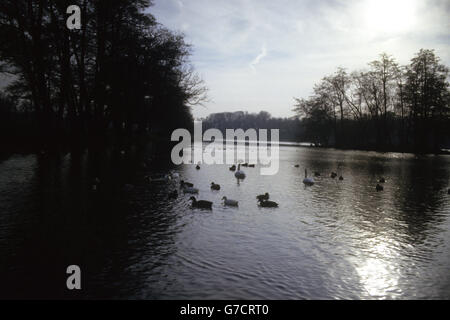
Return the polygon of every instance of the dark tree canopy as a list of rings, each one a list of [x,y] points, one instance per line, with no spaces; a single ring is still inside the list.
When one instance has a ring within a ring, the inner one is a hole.
[[[345,69],[339,68],[335,74],[326,77],[314,87],[313,95],[307,99],[296,99],[294,110],[305,126],[305,135],[301,138],[327,145],[345,148],[361,148],[379,150],[397,150],[421,152],[438,152],[443,148],[450,148],[450,111],[449,70],[431,50],[421,49],[407,66],[399,66],[394,58],[384,53],[380,55],[380,59],[369,64],[369,70],[348,73]]]
[[[160,136],[177,127],[190,126],[192,122],[191,107],[204,101],[206,90],[202,82],[189,65],[190,46],[185,43],[182,35],[171,32],[159,24],[151,14],[144,12],[153,4],[147,0],[101,0],[95,1],[81,0],[76,3],[81,9],[82,27],[79,31],[66,28],[67,8],[74,1],[26,0],[2,0],[0,4],[0,72],[14,75],[14,81],[7,89],[7,93],[14,101],[13,108],[16,113],[25,110],[31,114],[34,131],[44,143],[63,137],[79,140],[83,138],[102,135],[110,129],[121,135],[128,135],[135,131],[150,131]]]

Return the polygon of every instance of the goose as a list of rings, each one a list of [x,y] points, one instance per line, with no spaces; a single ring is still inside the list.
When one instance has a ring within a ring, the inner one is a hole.
[[[211,182],[211,189],[214,190],[220,190],[220,188],[221,188],[219,184],[215,184],[214,182]]]
[[[238,169],[235,173],[235,177],[238,179],[244,179],[246,176],[244,172],[240,170],[240,164],[238,165]]]
[[[266,192],[265,194],[259,195],[256,197],[258,200],[259,201],[268,200],[269,198],[269,193]]]
[[[308,186],[310,186],[314,185],[315,182],[314,179],[310,178],[307,177],[307,169],[305,169],[305,179],[303,181],[304,184]]]
[[[198,194],[199,192],[200,191],[196,188],[190,187],[184,187],[183,190],[184,193],[193,194]]]
[[[383,185],[382,187],[379,183],[378,185],[377,183],[376,188],[377,193],[379,191],[383,191],[384,190]]]
[[[378,182],[381,183],[385,183],[386,181],[384,177],[381,177]]]
[[[337,177],[337,173],[333,172],[330,174],[331,179],[332,178],[335,179]]]
[[[204,200],[199,200],[197,201],[195,197],[191,196],[190,199],[192,202],[192,207],[197,208],[208,209],[212,209],[212,202]]]
[[[189,182],[184,182],[186,181],[182,180],[180,182],[180,187],[191,187],[195,186],[193,184]]]
[[[229,169],[231,171],[236,171],[236,165],[232,165]]]
[[[177,190],[174,190],[168,194],[168,198],[171,199],[176,199],[178,197],[178,193]]]
[[[262,201],[259,201],[259,205],[262,207],[264,207],[273,208],[278,207],[278,203],[272,201],[266,200]]]
[[[237,207],[238,205],[238,201],[230,199],[226,199],[228,198],[225,196],[221,199],[224,200],[224,205],[227,206],[233,206]]]

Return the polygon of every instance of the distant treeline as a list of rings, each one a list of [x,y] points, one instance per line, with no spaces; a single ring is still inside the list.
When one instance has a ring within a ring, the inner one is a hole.
[[[66,26],[66,9],[74,1],[1,0],[0,5],[0,73],[10,75],[14,80],[0,96],[0,138],[3,142],[18,143],[28,142],[45,144],[74,142],[80,143],[112,133],[121,136],[130,136],[135,132],[149,132],[164,138],[174,128],[191,126],[193,121],[190,107],[204,100],[206,89],[189,64],[190,47],[184,42],[183,37],[168,30],[156,22],[152,15],[144,12],[152,3],[148,0],[117,0],[77,1],[81,9],[82,29],[70,31]]]
[[[312,96],[306,99],[296,99],[295,112],[302,120],[303,130],[302,139],[341,148],[352,148],[378,150],[391,150],[421,152],[438,152],[442,148],[450,148],[450,113],[449,70],[431,50],[421,50],[411,61],[409,65],[401,66],[396,63],[395,59],[386,54],[381,54],[379,60],[371,62],[368,70],[349,72],[339,67],[334,74],[325,77],[314,87]]]
[[[301,139],[302,131],[301,132],[302,127],[298,118],[272,118],[269,112],[263,111],[256,113],[251,113],[240,111],[236,112],[232,112],[214,113],[203,119],[203,129],[204,131],[211,128],[219,129],[225,138],[226,129],[241,129],[246,130],[252,128],[257,130],[260,129],[279,129],[279,136],[281,141],[298,141]],[[268,136],[270,139],[270,132],[268,132]]]

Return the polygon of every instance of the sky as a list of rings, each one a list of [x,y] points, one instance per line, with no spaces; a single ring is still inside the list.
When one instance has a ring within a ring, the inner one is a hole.
[[[230,111],[258,112],[264,110],[277,117],[293,117],[294,97],[308,97],[312,92],[313,85],[325,76],[332,73],[340,66],[350,71],[366,69],[368,63],[378,58],[383,51],[394,56],[399,63],[406,64],[421,48],[434,49],[445,65],[450,66],[450,0],[249,0],[154,0],[154,4],[149,10],[161,24],[170,29],[184,34],[186,42],[192,45],[191,62],[208,87],[209,102],[193,108],[194,118],[206,117],[210,113]]]

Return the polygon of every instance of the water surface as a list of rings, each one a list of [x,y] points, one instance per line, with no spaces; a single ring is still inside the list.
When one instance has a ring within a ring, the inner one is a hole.
[[[155,162],[144,166],[137,151],[129,151],[123,157],[119,154],[64,156],[36,155],[14,155],[0,163],[0,297],[29,297],[157,299],[363,299],[450,298],[450,197],[447,193],[450,174],[450,157],[322,149],[280,146],[280,171],[275,176],[261,176],[258,168],[243,168],[248,177],[239,183],[225,165],[202,166],[198,171],[194,165],[171,166]],[[177,200],[168,200],[168,192],[179,188],[177,180],[164,183],[150,183],[143,177],[156,173],[166,173],[172,170],[201,190],[197,198],[214,201],[212,212],[191,208],[188,195],[180,194]],[[65,266],[76,263],[82,268],[83,289],[76,293],[65,290]],[[255,196],[266,192],[280,205],[278,209],[259,208]],[[304,168],[322,173],[312,188],[303,186]],[[239,208],[227,208],[220,203],[223,195],[239,201]],[[93,177],[101,177],[100,189],[93,193],[90,188]],[[383,192],[375,192],[376,181],[382,176],[386,178]],[[332,170],[343,176],[343,182],[328,176]],[[221,191],[210,191],[211,181],[221,184]]]

